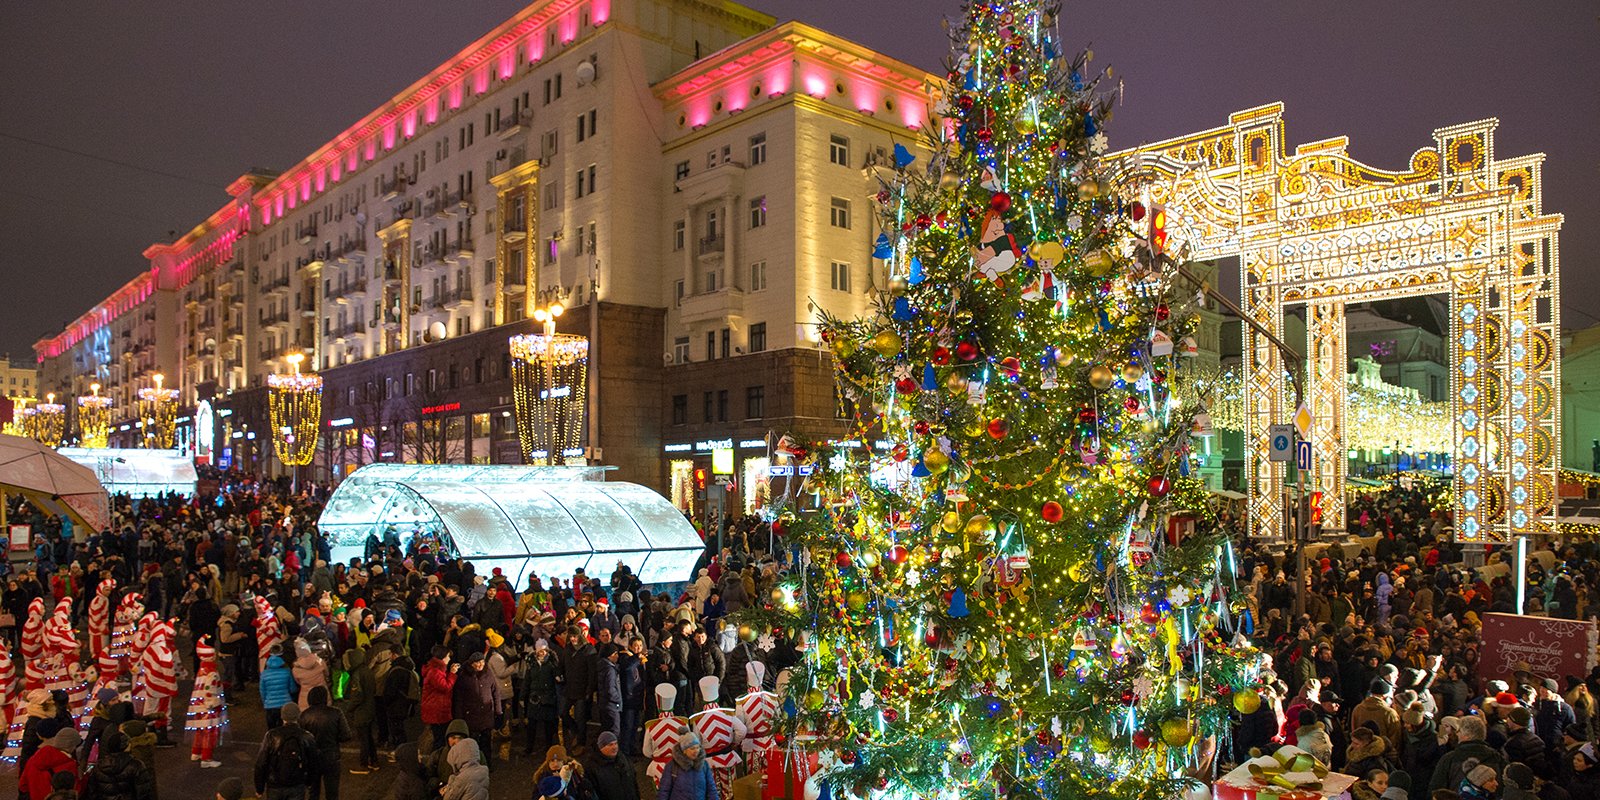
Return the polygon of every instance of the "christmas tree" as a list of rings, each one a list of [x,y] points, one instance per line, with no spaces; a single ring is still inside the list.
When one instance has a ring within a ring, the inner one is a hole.
[[[807,634],[804,656],[786,684],[784,731],[788,745],[821,754],[821,773],[832,790],[865,797],[1171,798],[1227,729],[1230,711],[1254,711],[1253,652],[1233,638],[1231,548],[1216,535],[1181,524],[1173,487],[1188,475],[1190,437],[1207,426],[1183,385],[1192,376],[1194,289],[1173,275],[1161,210],[1137,202],[1137,187],[1119,184],[1100,160],[1113,97],[1105,74],[1089,74],[1090,54],[1067,58],[1058,50],[1057,4],[1032,0],[970,2],[963,23],[950,26],[955,55],[921,155],[902,145],[878,177],[881,228],[874,256],[888,277],[872,318],[822,320],[843,396],[854,406],[858,435],[843,444],[792,447],[787,454],[805,483],[779,506],[774,524],[799,562],[762,607],[745,614],[745,636],[764,628]]]

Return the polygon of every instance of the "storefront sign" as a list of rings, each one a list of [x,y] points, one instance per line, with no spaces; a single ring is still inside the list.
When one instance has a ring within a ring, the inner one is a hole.
[[[712,467],[713,474],[721,476],[732,476],[734,469],[734,452],[731,446],[713,449]]]
[[[1577,621],[1499,613],[1484,613],[1482,632],[1483,645],[1478,666],[1480,678],[1512,680],[1516,671],[1524,670],[1539,678],[1553,678],[1559,681],[1566,675],[1586,676],[1594,665],[1597,634],[1595,623],[1588,621]]]
[[[461,407],[460,402],[445,403],[427,406],[423,406],[420,410],[421,415],[459,411]]]
[[[717,440],[704,440],[695,442],[695,452],[710,452],[720,449],[731,449],[733,446],[733,439],[721,439]]]
[[[673,444],[668,444],[663,447],[663,451],[668,453],[679,452],[687,452],[693,450],[693,445],[689,443],[677,443]]]
[[[747,439],[741,440],[738,444],[739,448],[744,449],[767,449],[767,442],[763,439]]]
[[[340,428],[352,425],[354,421],[352,417],[341,417],[343,418],[330,419],[327,425],[331,428]]]

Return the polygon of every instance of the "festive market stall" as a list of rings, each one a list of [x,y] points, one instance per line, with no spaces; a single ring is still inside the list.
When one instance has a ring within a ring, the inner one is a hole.
[[[516,586],[529,574],[569,576],[579,567],[604,580],[619,561],[629,565],[645,584],[686,581],[704,545],[697,532],[663,496],[638,484],[604,481],[605,467],[371,464],[350,475],[331,496],[317,524],[330,540],[336,561],[362,555],[369,537],[408,546],[419,536],[429,546],[471,560],[482,575],[497,567]]]
[[[191,497],[195,494],[198,478],[192,459],[173,450],[144,449],[72,448],[58,448],[61,455],[92,470],[108,493],[114,495],[125,494],[135,498],[149,497],[171,493]]]

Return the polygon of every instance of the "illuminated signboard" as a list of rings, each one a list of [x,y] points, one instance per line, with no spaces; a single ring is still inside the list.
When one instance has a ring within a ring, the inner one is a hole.
[[[432,414],[456,411],[460,410],[461,406],[460,402],[450,402],[447,403],[425,406],[420,409],[421,414]]]

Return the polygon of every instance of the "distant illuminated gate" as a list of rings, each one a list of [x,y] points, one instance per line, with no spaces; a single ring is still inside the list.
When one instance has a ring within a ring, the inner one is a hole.
[[[1347,464],[1345,443],[1345,304],[1424,294],[1448,293],[1456,537],[1459,541],[1504,542],[1518,535],[1547,531],[1555,512],[1559,449],[1559,271],[1557,235],[1563,218],[1541,211],[1542,153],[1498,161],[1494,154],[1495,119],[1437,129],[1433,146],[1416,151],[1407,171],[1389,172],[1368,167],[1348,157],[1346,136],[1298,146],[1291,157],[1284,149],[1281,102],[1231,114],[1228,125],[1118,153],[1126,176],[1148,183],[1153,201],[1168,205],[1195,259],[1239,257],[1244,313],[1282,337],[1284,305],[1307,304],[1308,338],[1307,401],[1314,415],[1312,488],[1342,499]],[[1283,531],[1283,464],[1266,461],[1266,426],[1291,417],[1279,353],[1246,326],[1244,354],[1245,410],[1251,535],[1274,536]],[[1324,526],[1344,528],[1343,502],[1324,503]]]

